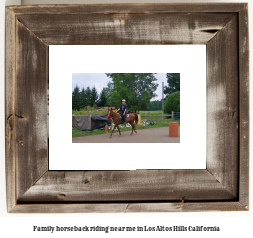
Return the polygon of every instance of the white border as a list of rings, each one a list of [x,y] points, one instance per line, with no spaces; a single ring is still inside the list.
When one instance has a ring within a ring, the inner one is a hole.
[[[49,98],[49,170],[123,170],[146,169],[206,169],[206,45],[143,45],[139,46],[123,45],[111,45],[77,46],[49,45],[49,87],[50,91]],[[181,74],[180,103],[181,110],[180,143],[134,143],[128,144],[98,143],[72,143],[72,73],[107,73],[105,72],[130,73],[148,72],[155,73],[179,72]],[[129,156],[130,150],[136,156]]]

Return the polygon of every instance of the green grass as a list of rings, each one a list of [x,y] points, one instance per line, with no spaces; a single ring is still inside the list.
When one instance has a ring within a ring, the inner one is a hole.
[[[94,107],[90,107],[88,106],[84,108],[79,111],[73,110],[72,111],[72,116],[73,114],[76,115],[103,115],[107,114],[108,110],[106,109],[98,109]]]
[[[76,129],[72,128],[72,137],[77,137],[93,135],[100,134],[105,134],[104,130],[98,129],[96,129],[92,131],[80,131]],[[152,128],[167,127],[169,126],[169,122],[171,122],[171,120],[165,120],[163,124],[162,121],[153,121],[156,123],[153,125],[148,125],[144,126],[138,125],[137,126],[136,130],[148,129]],[[122,132],[127,131],[131,131],[132,129],[132,127],[128,127],[124,126],[119,130]],[[179,126],[180,124],[180,120],[176,120],[173,122],[179,122]],[[118,133],[118,129],[117,131],[115,128],[114,133]],[[111,131],[108,131],[108,133],[111,133]]]
[[[103,134],[105,133],[104,130],[98,130],[96,129],[92,131],[84,131],[78,130],[74,128],[72,128],[72,137],[79,137],[93,135],[99,134]]]
[[[167,127],[169,126],[169,122],[171,122],[173,121],[171,120],[164,120],[164,122],[160,121],[154,121],[155,125],[148,125],[147,128],[151,128],[162,127]],[[173,122],[177,122],[178,122],[178,123],[180,127],[180,120],[174,120]],[[152,119],[148,119],[151,121],[152,121]]]
[[[156,124],[152,127],[164,127],[169,125],[169,122],[172,122],[172,120],[164,120],[164,122],[160,121],[154,121],[155,123]],[[155,116],[157,117],[153,116],[155,117],[150,116],[146,117],[144,116],[140,118],[142,119],[140,120],[144,120],[147,119],[148,121],[152,121],[152,119],[162,119],[162,116],[159,117]],[[162,111],[147,111],[147,115],[162,115]],[[140,111],[140,115],[145,115],[145,111]],[[174,120],[174,122],[178,122],[180,127],[180,120]],[[164,115],[169,115],[168,113],[164,113]],[[168,119],[171,119],[171,117],[168,117]]]
[[[79,115],[102,115],[107,114],[107,109],[97,109],[93,107],[86,107],[85,109],[78,111],[72,111],[72,114]],[[92,131],[82,131],[72,128],[72,137],[77,137],[93,135],[100,134],[105,134],[104,130],[100,129],[96,129]],[[137,130],[155,128],[163,127],[167,127],[169,126],[169,122],[173,122],[170,120],[164,120],[164,122],[160,121],[154,121],[155,125],[148,125],[144,126],[140,125],[137,125]],[[158,115],[162,115],[162,111],[147,111],[147,115]],[[158,117],[141,117],[142,121],[147,118],[148,121],[152,121],[152,119],[162,119],[162,117]],[[119,130],[122,132],[127,131],[131,131],[132,129],[131,127],[127,127],[125,126]],[[139,114],[141,115],[145,115],[145,111],[140,111]],[[174,120],[174,122],[178,122],[180,127],[180,120]],[[118,133],[118,129],[117,131],[115,128],[114,133]],[[108,131],[109,134],[112,131]]]
[[[162,110],[158,111],[160,110],[156,111],[147,111],[147,115],[162,115]],[[145,115],[146,111],[140,111],[139,114],[144,115]]]

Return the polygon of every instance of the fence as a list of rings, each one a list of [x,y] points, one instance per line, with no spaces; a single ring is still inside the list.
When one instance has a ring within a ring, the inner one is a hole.
[[[175,120],[179,120],[180,118],[180,112],[173,112],[172,110],[172,114],[164,115],[147,115],[147,110],[144,115],[141,115],[142,119],[144,117],[162,117],[162,119],[150,119],[153,121],[160,121],[164,122],[164,120],[170,120],[174,121]],[[146,126],[148,118],[145,118],[144,121],[144,126]],[[165,116],[166,118],[166,119],[164,118]],[[171,118],[168,118],[169,117]]]
[[[180,120],[180,112],[174,112],[174,120]]]

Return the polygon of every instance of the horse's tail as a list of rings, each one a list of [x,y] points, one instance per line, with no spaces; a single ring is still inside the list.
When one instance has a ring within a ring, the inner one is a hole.
[[[135,117],[135,129],[138,123],[138,117],[137,113],[134,113]]]

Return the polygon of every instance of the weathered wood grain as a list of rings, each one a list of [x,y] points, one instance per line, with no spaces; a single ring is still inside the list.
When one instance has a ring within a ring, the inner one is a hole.
[[[64,204],[54,204],[50,203],[34,204],[26,204],[18,205],[10,212],[15,213],[115,213],[142,212],[186,212],[225,211],[248,211],[241,203],[237,202],[227,202],[197,202],[191,203],[183,202],[173,202],[167,203],[163,202],[159,203],[158,202],[152,203],[114,203],[102,203]]]
[[[226,202],[201,202],[203,203],[198,202],[190,203],[192,202],[176,203],[154,203],[132,204],[128,204],[128,207],[126,208],[126,212],[190,212],[195,211],[193,212],[218,211],[247,211],[248,209],[244,207],[241,203],[237,202],[232,202],[228,201]]]
[[[21,22],[45,43],[49,45],[112,45],[129,44],[133,45],[142,44],[205,44],[234,17],[237,13],[218,14],[220,13],[208,13],[204,14],[116,14],[69,14],[65,15],[59,14],[24,15],[18,16],[19,21]]]
[[[249,123],[249,92],[248,27],[247,4],[221,3],[222,4],[146,4],[106,5],[61,5],[6,7],[6,149],[7,211],[12,212],[37,212],[134,212],[203,211],[248,210]],[[126,171],[48,171],[48,121],[47,95],[48,83],[48,44],[181,44],[183,43],[196,44],[207,44],[207,170],[148,170]]]
[[[46,202],[97,201],[156,201],[163,200],[180,201],[183,199],[189,201],[193,200],[197,201],[212,200],[230,200],[237,199],[231,193],[206,170],[138,170],[134,171],[88,171],[84,172],[80,171],[56,171],[49,171],[26,192],[23,196],[18,199],[19,202]]]
[[[249,205],[249,151],[249,97],[249,50],[248,15],[248,5],[245,4],[242,10],[238,13],[239,25],[239,79],[239,183],[239,200],[244,206],[248,207]]]
[[[28,189],[48,170],[47,153],[48,148],[47,143],[47,72],[46,68],[47,62],[47,46],[31,32],[20,22],[16,21],[17,36],[16,47],[16,54],[17,60],[16,64],[15,109],[16,116],[15,121],[15,152],[17,167],[16,165],[17,191],[17,198],[23,194]]]
[[[42,5],[36,6],[32,5],[20,6],[12,6],[8,7],[17,15],[34,14],[85,14],[101,13],[105,14],[124,13],[134,14],[138,13],[147,14],[175,13],[173,14],[182,13],[196,13],[219,12],[223,13],[230,12],[239,12],[248,3],[189,3],[191,4],[183,3],[155,3],[151,4],[93,4],[71,5]]]
[[[239,91],[238,86],[238,42],[237,15],[207,44],[207,168],[210,173],[230,192],[236,197],[238,197],[238,153],[239,149],[238,132],[239,115],[238,95]]]
[[[6,166],[6,186],[7,206],[7,210],[10,211],[16,204],[16,196],[15,191],[16,187],[15,174],[15,145],[14,138],[15,134],[14,132],[15,122],[15,118],[14,103],[15,103],[13,95],[15,94],[15,71],[16,63],[15,65],[16,60],[15,49],[15,20],[14,13],[7,8],[6,9],[6,21],[5,32],[6,36],[5,45],[6,52],[5,65],[5,144]]]

